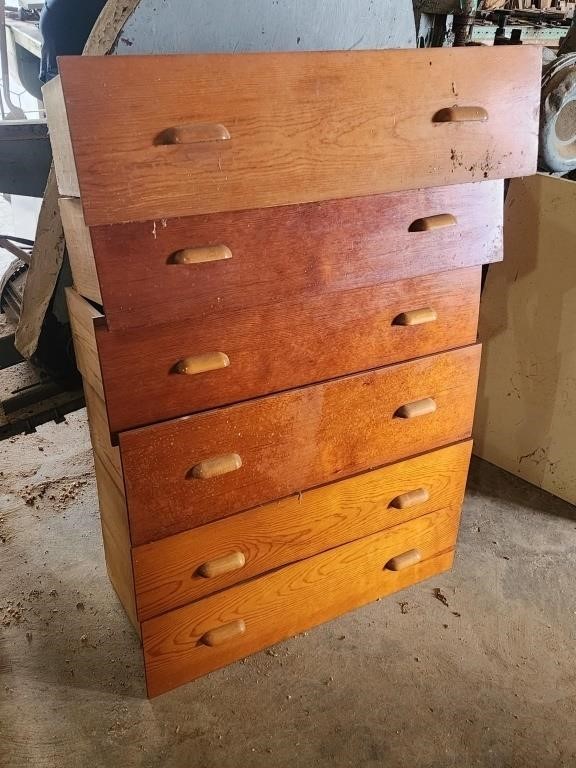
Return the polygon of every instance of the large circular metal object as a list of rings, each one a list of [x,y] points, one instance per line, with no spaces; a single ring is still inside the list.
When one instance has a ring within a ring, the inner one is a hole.
[[[542,84],[540,136],[539,151],[539,166],[541,170],[557,173],[566,174],[576,169],[576,53],[570,53],[559,57],[545,69]]]

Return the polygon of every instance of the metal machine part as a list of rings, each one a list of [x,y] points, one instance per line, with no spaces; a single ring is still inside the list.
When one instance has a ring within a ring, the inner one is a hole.
[[[539,159],[540,170],[563,174],[568,174],[576,169],[576,53],[567,53],[560,56],[545,68],[542,83]]]

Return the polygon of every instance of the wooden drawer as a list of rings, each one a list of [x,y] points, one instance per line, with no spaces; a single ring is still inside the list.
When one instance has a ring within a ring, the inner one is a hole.
[[[481,346],[474,346],[380,369],[148,427],[119,434],[133,545],[146,543],[273,500],[468,438],[471,431]],[[404,406],[421,402],[422,409]]]
[[[101,325],[96,331],[110,426],[113,433],[220,406],[474,343],[476,339],[480,286],[480,267],[469,269],[277,304],[237,312],[217,313],[200,320],[111,332]],[[139,396],[133,397],[136,383]]]
[[[531,174],[536,170],[542,53],[533,46],[494,47],[269,54],[156,56],[62,57],[59,63],[61,78],[43,88],[51,132],[57,133],[68,120],[71,140],[57,139],[55,158],[61,193],[82,198],[87,225],[153,220],[195,214],[276,206]],[[85,83],[98,83],[98,89],[87,89]]]
[[[199,319],[211,314],[298,299],[302,301],[332,293],[501,260],[503,181],[489,182],[393,193],[383,195],[269,209],[230,212],[152,222],[93,227],[90,232],[84,223],[79,199],[61,199],[60,204],[75,286],[80,293],[104,305],[109,330],[166,322]]]
[[[463,498],[472,444],[467,441],[396,464],[293,496],[184,533],[134,548],[132,554],[139,619],[145,620],[268,571],[444,508],[459,509]]]
[[[386,531],[331,550],[147,621],[142,624],[142,632],[148,693],[155,696],[336,616],[450,568],[457,534],[459,510],[446,510],[430,514]],[[405,553],[412,553],[405,563],[398,558]]]

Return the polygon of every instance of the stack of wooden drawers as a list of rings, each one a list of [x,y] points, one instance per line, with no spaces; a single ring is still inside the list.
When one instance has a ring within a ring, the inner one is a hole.
[[[110,577],[142,639],[149,695],[156,695],[339,614],[448,569],[452,563],[467,472],[480,351],[475,343],[482,264],[501,258],[503,177],[533,173],[536,165],[540,59],[536,48],[515,48],[244,55],[76,58],[61,59],[61,77],[44,88],[75,288],[67,295],[78,361],[84,380],[97,474],[105,550]]]

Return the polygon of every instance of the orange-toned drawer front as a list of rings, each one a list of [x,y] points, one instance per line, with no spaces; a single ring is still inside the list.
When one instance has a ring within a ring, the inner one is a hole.
[[[96,333],[111,431],[117,432],[220,406],[474,343],[476,339],[480,284],[480,267],[476,267],[296,301],[229,313],[217,313],[202,319],[114,332],[97,326]]]
[[[148,694],[155,696],[288,637],[382,596],[392,593],[451,567],[456,540],[459,510],[442,510],[398,526],[389,530],[331,550],[144,622],[142,630]]]
[[[226,55],[63,57],[59,65],[79,185],[89,226],[127,221],[145,221],[186,215],[277,206],[530,174],[536,170],[542,53],[530,46],[496,47]],[[79,194],[77,190],[60,186],[64,194]],[[98,88],[87,90],[86,82],[98,83]]]
[[[135,548],[132,553],[139,619],[145,620],[276,568],[383,530],[436,510],[460,508],[463,498],[472,444],[467,441],[396,464],[293,496],[178,535]]]
[[[471,431],[481,346],[473,346],[441,354],[169,422],[119,434],[133,545],[146,543],[285,496],[468,438]]]
[[[182,320],[201,320],[207,315],[247,309],[285,301],[306,300],[333,293],[496,261],[502,258],[503,181],[492,181],[448,187],[414,190],[383,195],[269,209],[229,212],[154,222],[134,223],[91,228],[91,236],[107,323],[110,330]]]

